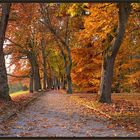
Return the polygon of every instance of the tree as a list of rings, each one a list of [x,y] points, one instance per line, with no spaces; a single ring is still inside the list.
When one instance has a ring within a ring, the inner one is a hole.
[[[43,68],[43,89],[46,90],[47,89],[46,84],[47,86],[47,74],[46,61],[46,55],[45,44],[45,40],[43,34],[42,35],[41,45],[42,49],[41,47],[42,54]]]
[[[68,39],[70,35],[69,30],[69,23],[70,17],[67,15],[66,17],[62,17],[65,19],[62,19],[65,24],[65,31],[63,35],[63,38],[61,38],[61,37],[56,30],[55,30],[53,25],[52,24],[52,19],[50,19],[49,8],[51,7],[47,5],[47,6],[43,4],[40,4],[41,11],[42,17],[44,22],[42,22],[46,27],[46,28],[50,30],[50,32],[54,35],[55,39],[59,45],[59,49],[61,50],[62,57],[63,55],[65,69],[67,81],[68,89],[67,88],[67,93],[71,94],[72,92],[72,87],[71,74],[72,62],[70,49],[69,45],[69,41]],[[60,27],[61,26],[57,27],[60,28]],[[54,14],[53,16],[55,16]],[[61,28],[63,28],[62,26]]]
[[[11,43],[9,46],[10,51],[11,49],[12,54],[11,54],[13,62],[11,61],[13,63],[19,62],[23,58],[26,62],[27,63],[23,66],[22,67],[26,68],[27,66],[28,72],[30,67],[30,92],[33,92],[33,90],[38,91],[40,88],[41,90],[41,83],[39,67],[38,61],[39,47],[38,48],[40,39],[38,36],[38,31],[36,30],[37,18],[37,14],[33,8],[32,7],[38,5],[33,4],[29,5],[23,4],[16,4],[11,8],[13,8],[12,15],[14,18],[14,23],[13,21],[14,27],[12,25],[10,26],[7,35],[8,37],[7,41],[8,39]],[[30,14],[28,14],[28,12],[30,9]]]
[[[5,34],[8,22],[9,16],[10,11],[11,3],[3,3],[2,6],[2,15],[0,23],[0,98],[7,101],[7,100],[11,100],[10,96],[9,95],[9,89],[8,85],[7,74],[5,64],[5,60],[3,50],[3,46],[5,38]]]
[[[75,48],[71,50],[72,54],[73,62],[72,76],[73,82],[75,86],[75,90],[78,89],[80,90],[78,91],[89,92],[97,93],[99,88],[100,76],[100,71],[102,59],[101,60],[101,55],[97,56],[96,55],[96,50],[95,52],[96,47],[91,44],[90,45],[86,45],[84,48],[81,44],[82,47],[78,48]]]
[[[115,67],[113,85],[113,90],[117,92],[137,92],[139,91],[140,79],[139,73],[140,67],[140,58],[139,60],[140,49],[139,44],[140,46],[139,36],[140,32],[139,34],[140,24],[139,26],[140,18],[140,13],[138,12],[137,12],[139,8],[138,7],[139,5],[135,3],[136,4],[132,4],[132,8],[127,27],[126,32],[126,34],[116,59],[115,63]],[[126,48],[127,46],[127,50]]]
[[[100,92],[100,100],[98,101],[105,103],[111,103],[111,89],[113,74],[114,65],[115,59],[116,57],[122,42],[124,35],[126,27],[126,26],[130,12],[130,3],[119,3],[118,6],[119,11],[118,12],[119,19],[118,23],[117,32],[115,29],[115,38],[112,37],[110,41],[111,42],[105,51],[103,55],[103,60],[102,69],[101,80],[99,94]]]

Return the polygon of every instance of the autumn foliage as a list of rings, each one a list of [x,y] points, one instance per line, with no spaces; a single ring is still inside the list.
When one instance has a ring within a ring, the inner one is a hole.
[[[5,39],[3,52],[6,57],[6,64],[8,61],[7,74],[9,84],[21,83],[28,88],[30,92],[31,92],[49,89],[63,89],[67,90],[67,93],[78,92],[82,92],[101,93],[102,102],[106,102],[111,103],[111,93],[113,92],[117,93],[126,92],[139,92],[140,82],[139,61],[139,54],[140,50],[139,45],[140,44],[139,37],[139,29],[140,15],[138,10],[140,5],[136,3],[79,3],[62,4],[32,3],[29,4],[25,3],[12,3],[8,18],[8,24],[3,24],[6,28],[4,33]],[[2,44],[1,48],[3,48]]]

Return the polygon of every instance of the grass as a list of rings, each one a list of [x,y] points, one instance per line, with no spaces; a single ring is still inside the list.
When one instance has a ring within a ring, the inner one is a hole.
[[[18,91],[16,92],[10,93],[11,98],[14,97],[21,95],[29,94],[29,91],[24,91],[20,90],[22,91]]]

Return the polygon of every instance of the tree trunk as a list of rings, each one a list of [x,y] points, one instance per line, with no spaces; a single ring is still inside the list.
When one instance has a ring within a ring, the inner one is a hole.
[[[102,68],[101,80],[99,94],[100,92],[100,99],[99,101],[103,103],[111,103],[111,88],[113,76],[113,72],[115,59],[122,42],[124,35],[128,18],[130,11],[130,4],[128,3],[119,3],[118,6],[119,10],[118,15],[119,15],[119,19],[117,31],[116,37],[114,39],[112,43],[105,52],[104,55],[103,61]]]
[[[67,16],[66,31],[65,44],[64,45],[67,51],[68,59],[68,64],[66,66],[66,70],[67,84],[68,87],[66,88],[68,88],[67,91],[68,94],[72,94],[72,86],[71,73],[72,63],[71,52],[69,46],[69,36],[70,38],[69,29],[69,21],[70,17],[68,16]]]
[[[68,73],[66,74],[67,80],[67,84],[68,88],[67,86],[67,92],[68,94],[72,94],[72,84],[71,77],[70,73]]]
[[[66,71],[67,85],[67,92],[68,94],[72,94],[72,84],[71,75],[71,71],[72,61],[70,57],[69,64],[68,66],[67,64]]]
[[[65,91],[66,87],[66,81],[64,75],[62,75],[61,78],[61,89],[64,89]]]
[[[61,79],[57,78],[57,85],[58,91],[60,88],[60,80]]]
[[[45,41],[43,37],[42,38],[41,44],[42,48],[42,53],[43,67],[43,88],[44,90],[48,89],[46,88],[47,82],[47,75],[46,62],[46,55],[45,44],[44,40]]]
[[[37,91],[41,90],[41,82],[40,78],[39,67],[36,61],[35,60],[34,71],[34,90]]]
[[[34,82],[33,84],[33,74],[31,70],[30,78],[30,82],[29,89],[30,93],[33,93],[33,88],[34,90],[33,86]]]
[[[29,53],[28,57],[31,67],[32,79],[29,79],[32,81],[30,81],[32,85],[33,82],[33,86],[31,85],[30,84],[31,88],[33,87],[34,92],[35,91],[39,91],[37,90],[41,89],[41,82],[40,78],[39,67],[37,61],[37,59],[34,53],[35,52],[30,52],[30,55]]]
[[[50,77],[47,77],[47,88],[50,89],[51,89],[52,85],[52,81]]]
[[[32,58],[32,54],[30,52],[27,56],[28,60],[29,60],[30,66],[31,67],[30,70],[30,80],[29,89],[30,93],[33,93],[34,91],[34,68]]]
[[[54,80],[54,87],[56,90],[58,86],[57,81],[57,77],[55,75]]]
[[[2,4],[2,14],[0,26],[0,98],[7,101],[12,99],[10,98],[9,93],[9,88],[8,84],[7,73],[5,63],[4,53],[3,50],[3,46],[5,35],[6,30],[8,22],[10,10],[11,4],[9,3],[6,3]]]
[[[68,87],[67,92],[68,94],[72,94],[72,86],[71,73],[72,64],[72,60],[70,52],[70,49],[67,45],[66,47],[68,55],[69,64],[66,65],[66,71],[67,85],[68,86],[67,89]]]
[[[66,89],[67,81],[64,79],[63,89],[65,90]]]
[[[48,61],[45,62],[48,64],[48,69],[47,82],[47,88],[50,89],[51,89],[53,85],[52,81],[53,83],[52,78],[52,70],[50,64],[50,62]]]
[[[104,58],[102,66],[102,74],[101,78],[100,91],[101,96],[100,98],[100,102],[107,103],[111,103],[111,87],[113,75],[114,60],[113,58],[105,57]]]
[[[43,72],[43,76],[44,74],[43,79],[43,90],[46,90],[47,89],[46,84],[47,86],[47,77],[46,72]]]

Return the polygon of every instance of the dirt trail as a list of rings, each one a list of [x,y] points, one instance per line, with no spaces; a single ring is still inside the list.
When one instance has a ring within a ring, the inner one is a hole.
[[[85,108],[75,103],[69,96],[72,96],[70,95],[64,94],[60,94],[56,93],[59,91],[51,91],[44,94],[44,95],[40,97],[23,111],[18,114],[11,123],[7,134],[1,136],[4,137],[39,137],[92,137],[115,137],[113,136],[122,137],[133,137],[137,136],[137,135],[119,128],[113,129],[107,128],[107,126],[106,122],[104,122],[97,118],[92,114],[87,115],[86,110]]]

